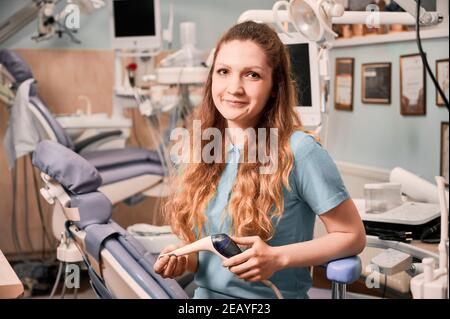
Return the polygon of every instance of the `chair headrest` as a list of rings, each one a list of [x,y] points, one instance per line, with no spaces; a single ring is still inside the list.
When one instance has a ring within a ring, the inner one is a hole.
[[[13,51],[9,50],[0,50],[0,62],[13,77],[15,81],[14,88],[17,89],[21,83],[33,77],[32,71],[26,62],[18,54]]]
[[[32,162],[34,166],[38,167],[41,171],[48,175],[59,183],[72,194],[81,194],[93,192],[102,185],[102,179],[96,168],[86,160],[71,150],[56,142],[48,140],[44,140],[39,143],[34,153]]]

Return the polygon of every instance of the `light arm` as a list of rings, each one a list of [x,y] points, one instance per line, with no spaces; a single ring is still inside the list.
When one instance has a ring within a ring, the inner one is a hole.
[[[443,16],[441,13],[435,12],[427,12],[421,5],[420,9],[419,18],[421,25],[434,25],[439,23],[443,20]],[[414,21],[415,20],[416,14],[416,8],[417,4],[416,1],[412,0],[395,0],[395,2],[407,12],[414,17]]]
[[[415,25],[416,2],[413,0],[400,0],[396,1],[406,12],[379,12],[379,24],[392,24]],[[370,11],[348,11],[339,17],[332,17],[331,20],[333,24],[365,24],[374,13]],[[242,13],[238,19],[238,23],[246,21],[254,21],[266,23],[275,23],[273,12],[272,10],[249,10]],[[421,6],[420,20],[422,25],[434,25],[442,22],[443,18],[442,14],[438,12],[428,12]],[[287,10],[279,10],[278,15],[280,22],[290,22]]]

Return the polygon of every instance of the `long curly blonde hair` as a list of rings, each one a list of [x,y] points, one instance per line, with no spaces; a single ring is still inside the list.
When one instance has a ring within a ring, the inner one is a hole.
[[[278,128],[278,153],[268,155],[272,158],[276,155],[278,162],[276,171],[272,174],[260,174],[259,169],[262,165],[259,160],[255,163],[240,163],[235,183],[232,188],[227,212],[231,218],[231,234],[239,236],[259,235],[265,241],[273,236],[273,217],[281,216],[284,209],[283,185],[290,191],[288,178],[293,166],[293,156],[289,141],[294,131],[303,129],[294,108],[296,104],[295,83],[291,78],[290,59],[286,49],[279,39],[275,31],[266,25],[253,22],[245,22],[234,26],[223,35],[217,44],[212,65],[204,89],[203,101],[196,114],[196,118],[200,119],[201,131],[213,127],[221,131],[223,150],[226,143],[225,138],[226,119],[216,110],[211,91],[213,74],[216,58],[223,44],[234,40],[255,42],[263,51],[272,70],[272,94],[263,110],[256,128]],[[206,163],[202,159],[199,163],[187,163],[183,168],[183,173],[173,177],[172,185],[176,190],[167,200],[163,208],[163,213],[176,235],[184,241],[191,242],[202,236],[207,218],[203,212],[216,192],[221,175],[226,165],[223,160]],[[189,145],[192,155],[194,151],[192,137]],[[209,141],[201,140],[202,149]],[[270,134],[266,134],[266,145],[270,144],[268,140]],[[244,155],[248,153],[248,145],[245,146]]]

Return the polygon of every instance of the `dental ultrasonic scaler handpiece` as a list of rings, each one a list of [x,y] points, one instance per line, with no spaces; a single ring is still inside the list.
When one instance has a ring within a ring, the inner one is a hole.
[[[159,255],[159,258],[166,256],[178,256],[187,255],[195,252],[202,251],[209,251],[216,254],[224,260],[238,254],[242,252],[239,247],[235,244],[229,236],[225,234],[215,234],[201,239],[192,243],[167,253]]]
[[[208,236],[201,239],[192,243],[164,254],[160,254],[158,258],[166,256],[181,256],[202,251],[209,251],[216,254],[223,260],[225,260],[238,254],[243,253],[239,247],[228,235],[224,234],[213,234],[215,235]],[[268,280],[261,281],[267,286],[273,290],[278,299],[283,299],[282,295],[278,288],[271,282]]]

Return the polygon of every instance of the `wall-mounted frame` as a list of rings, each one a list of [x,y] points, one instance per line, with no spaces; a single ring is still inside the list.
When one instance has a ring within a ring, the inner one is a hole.
[[[410,55],[404,55],[400,57],[400,93],[401,115],[426,115],[426,84],[425,69],[420,54],[412,54]]]
[[[436,78],[448,101],[449,97],[449,59],[443,59],[441,60],[437,60],[436,63]],[[445,104],[438,91],[437,89],[436,92],[436,105],[440,106],[444,106]]]
[[[444,177],[445,180],[447,185],[449,184],[449,122],[441,122],[441,134],[440,138],[441,142],[440,155],[440,175]]]
[[[391,63],[387,62],[383,63],[372,63],[362,64],[361,70],[362,90],[361,95],[362,103],[371,104],[391,104]]]
[[[335,76],[334,99],[335,109],[341,110],[352,111],[353,109],[354,70],[354,58],[336,58],[335,67]]]

